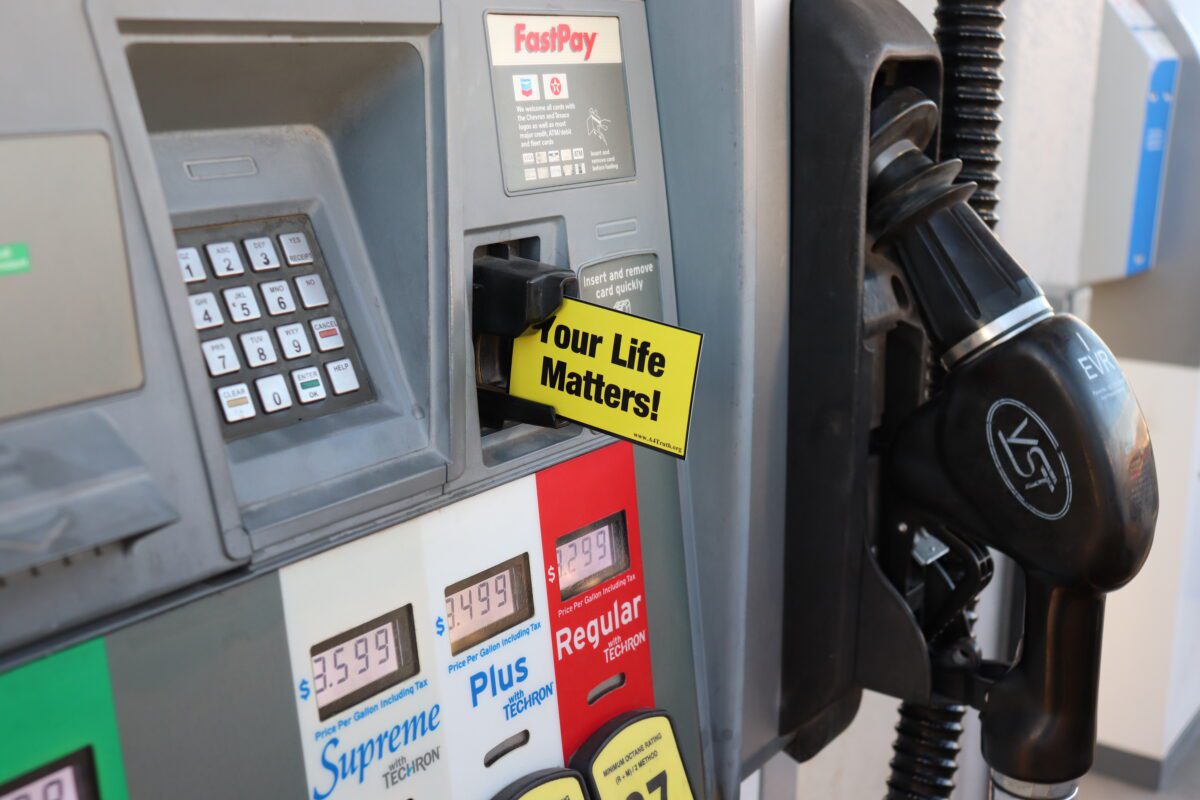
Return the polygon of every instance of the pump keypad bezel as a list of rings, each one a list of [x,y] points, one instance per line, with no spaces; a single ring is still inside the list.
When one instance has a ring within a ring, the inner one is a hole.
[[[205,357],[203,361],[226,442],[320,417],[376,398],[311,222],[305,214],[271,218],[175,230],[181,272],[193,309],[193,320]],[[216,306],[208,322],[202,321],[194,305],[210,294],[209,306]],[[307,346],[288,351],[287,343],[295,337],[295,327],[300,326]],[[213,349],[233,351],[214,369]],[[341,392],[335,391],[332,367],[341,371],[339,387],[358,386]],[[212,259],[214,250],[225,254],[234,264],[216,264]],[[356,381],[344,379],[348,367]],[[196,275],[197,263],[203,268],[203,277]],[[228,340],[230,347],[220,348],[219,341]],[[225,408],[231,398],[239,404]],[[286,328],[287,338],[278,332]]]

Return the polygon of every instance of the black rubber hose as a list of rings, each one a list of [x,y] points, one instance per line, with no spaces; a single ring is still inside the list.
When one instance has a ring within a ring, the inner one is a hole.
[[[941,114],[940,159],[960,159],[964,165],[955,182],[976,184],[978,188],[967,202],[992,229],[997,223],[999,164],[1001,87],[1003,0],[939,0],[935,13],[937,23],[935,34],[944,63],[943,100]],[[953,791],[966,706],[954,704],[921,705],[905,702],[901,706],[886,800],[949,800]]]
[[[893,744],[893,756],[886,800],[947,800],[952,794],[959,750],[959,739],[963,731],[962,721],[966,710],[963,705],[944,705],[933,707],[904,702],[900,708],[900,720],[896,728],[897,736]]]
[[[1003,0],[939,0],[935,14],[937,22],[935,33],[943,58],[944,72],[940,152],[942,160],[960,158],[964,166],[957,181],[976,183],[979,187],[969,203],[989,226],[994,228],[997,222],[999,149],[1001,117],[999,111],[1003,99],[1000,93],[1003,37],[1001,28],[1005,18],[1001,10]]]

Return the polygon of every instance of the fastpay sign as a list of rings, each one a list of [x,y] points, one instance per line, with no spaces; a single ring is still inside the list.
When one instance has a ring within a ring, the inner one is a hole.
[[[702,339],[701,334],[569,298],[553,316],[514,341],[510,389],[512,395],[552,406],[561,417],[682,458],[686,450],[695,381]]]

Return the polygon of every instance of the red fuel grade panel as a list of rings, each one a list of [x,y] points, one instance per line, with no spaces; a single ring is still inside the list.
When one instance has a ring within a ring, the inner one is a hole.
[[[559,712],[565,762],[599,726],[621,713],[654,705],[633,453],[632,444],[618,443],[538,473],[537,486],[556,677],[559,690]]]

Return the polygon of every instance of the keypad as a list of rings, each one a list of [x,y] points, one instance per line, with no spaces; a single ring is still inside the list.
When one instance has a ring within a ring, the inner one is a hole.
[[[187,286],[193,325],[200,335],[203,358],[228,440],[291,424],[375,399],[325,260],[307,216],[294,216],[177,230],[177,255],[183,283]]]

